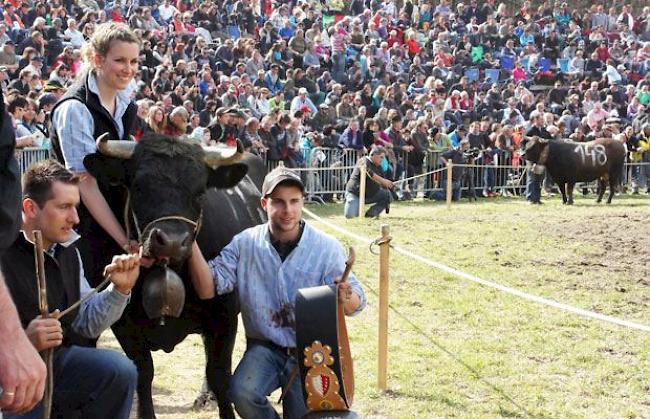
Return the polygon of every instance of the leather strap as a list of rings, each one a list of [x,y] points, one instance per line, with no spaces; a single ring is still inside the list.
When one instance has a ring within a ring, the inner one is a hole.
[[[297,353],[301,356],[298,360],[306,405],[309,412],[326,411],[345,411],[351,409],[354,393],[354,383],[353,366],[345,321],[343,305],[338,303],[338,284],[300,289],[297,294],[295,305]]]

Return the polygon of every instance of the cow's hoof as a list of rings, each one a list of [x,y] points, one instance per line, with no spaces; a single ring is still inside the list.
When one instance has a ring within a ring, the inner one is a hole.
[[[193,410],[197,411],[205,409],[212,410],[212,411],[217,410],[218,406],[216,396],[210,391],[206,392],[201,392],[194,402],[193,405]]]
[[[575,203],[573,201],[569,201],[568,200],[567,205],[572,205]]]

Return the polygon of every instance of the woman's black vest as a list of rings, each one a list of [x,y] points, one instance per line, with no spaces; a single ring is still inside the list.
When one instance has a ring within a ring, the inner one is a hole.
[[[80,224],[76,228],[81,237],[77,244],[81,254],[86,276],[91,286],[97,286],[103,278],[103,269],[111,260],[114,255],[123,253],[123,249],[116,243],[92,217],[82,202],[79,209]],[[128,106],[122,118],[124,133],[123,137],[118,139],[118,130],[113,118],[101,104],[98,96],[88,88],[88,74],[70,88],[63,98],[56,104],[51,112],[52,116],[59,105],[68,100],[77,100],[85,104],[92,116],[94,124],[94,131],[93,135],[95,139],[107,131],[111,134],[111,139],[131,140],[137,117],[137,107],[132,101]],[[125,188],[119,185],[115,186],[99,184],[99,188],[119,222],[122,222],[121,216],[125,203]],[[54,153],[59,162],[64,163],[60,140],[53,126],[50,136]]]

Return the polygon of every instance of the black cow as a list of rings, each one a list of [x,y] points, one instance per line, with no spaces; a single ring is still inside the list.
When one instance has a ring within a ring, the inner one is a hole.
[[[221,149],[205,151],[199,145],[186,140],[154,135],[142,139],[139,143],[98,139],[98,153],[87,156],[84,163],[89,172],[95,176],[99,183],[123,184],[129,190],[131,215],[128,220],[138,233],[145,255],[155,259],[168,261],[170,267],[179,274],[183,281],[186,293],[184,309],[178,318],[167,317],[162,325],[160,319],[150,319],[145,313],[143,303],[143,282],[147,281],[148,270],[143,271],[123,316],[112,328],[127,356],[135,362],[138,372],[138,415],[142,418],[155,418],[151,392],[154,368],[150,351],[160,349],[169,352],[190,333],[201,333],[204,343],[207,361],[205,372],[209,387],[216,395],[221,417],[234,418],[234,413],[226,395],[231,373],[231,359],[237,328],[238,306],[234,294],[221,296],[209,301],[200,301],[196,295],[188,275],[186,263],[195,237],[195,221],[200,221],[201,227],[196,239],[207,260],[216,256],[234,235],[246,228],[264,222],[265,215],[260,206],[260,188],[265,171],[263,162],[257,157],[238,150]]]
[[[562,194],[564,204],[573,204],[573,190],[576,182],[588,182],[598,179],[598,198],[596,202],[600,203],[604,194],[607,182],[609,182],[610,191],[607,203],[611,203],[614,194],[621,181],[626,151],[623,143],[609,138],[602,138],[584,143],[579,143],[567,140],[547,140],[536,137],[527,137],[522,141],[523,157],[539,166],[545,166],[552,178],[557,183]]]

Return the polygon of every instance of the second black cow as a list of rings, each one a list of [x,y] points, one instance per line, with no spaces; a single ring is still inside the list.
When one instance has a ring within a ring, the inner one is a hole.
[[[606,203],[610,204],[617,188],[621,183],[626,152],[625,145],[618,141],[608,138],[602,138],[584,143],[579,143],[566,140],[547,140],[535,136],[523,138],[521,147],[524,151],[523,158],[545,168],[558,185],[561,192],[564,204],[573,204],[573,190],[576,182],[587,182],[598,180],[598,197],[597,202],[601,202],[607,185],[611,189]]]

